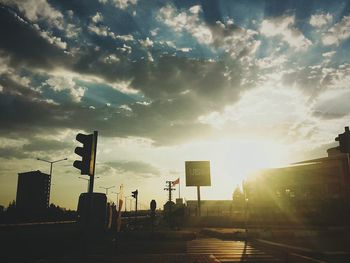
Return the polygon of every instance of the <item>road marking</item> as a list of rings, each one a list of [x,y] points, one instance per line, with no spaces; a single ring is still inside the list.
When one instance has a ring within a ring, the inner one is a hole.
[[[251,246],[250,244],[243,241],[223,241],[218,239],[212,238],[205,239],[200,239],[189,241],[187,243],[187,254],[193,254],[212,255],[221,262],[281,262],[280,260],[273,256]]]

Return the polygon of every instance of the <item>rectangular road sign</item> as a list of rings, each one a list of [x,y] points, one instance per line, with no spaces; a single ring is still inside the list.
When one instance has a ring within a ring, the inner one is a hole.
[[[211,186],[210,169],[210,161],[187,161],[185,162],[186,182],[186,186]]]

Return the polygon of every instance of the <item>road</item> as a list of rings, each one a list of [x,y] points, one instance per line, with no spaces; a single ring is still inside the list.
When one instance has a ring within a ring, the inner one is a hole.
[[[187,242],[187,254],[213,255],[218,262],[277,262],[283,262],[278,259],[264,252],[253,247],[246,242],[242,241],[225,241],[214,238],[201,238],[194,240]]]
[[[184,246],[182,251],[175,251],[170,244],[165,244],[168,242],[158,242],[165,246],[161,248],[162,251],[148,250],[141,253],[123,253],[111,256],[101,255],[89,255],[87,262],[92,263],[132,262],[143,263],[200,263],[239,262],[252,263],[283,262],[272,256],[242,241],[225,241],[214,238],[200,237],[194,240],[185,242]]]

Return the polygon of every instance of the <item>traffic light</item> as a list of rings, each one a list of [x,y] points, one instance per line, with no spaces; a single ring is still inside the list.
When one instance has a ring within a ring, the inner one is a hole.
[[[350,134],[349,127],[345,127],[345,132],[341,134],[337,135],[339,136],[334,139],[339,142],[339,146],[338,149],[343,153],[350,153]]]
[[[138,190],[136,190],[132,192],[132,197],[136,199],[137,199],[138,194]]]
[[[83,144],[83,147],[76,147],[75,149],[75,153],[83,158],[80,162],[80,160],[74,161],[73,166],[78,169],[80,170],[82,175],[88,175],[92,176],[94,172],[95,156],[96,144],[97,138],[94,138],[94,134],[87,134],[89,135],[79,133],[76,137],[76,140]]]

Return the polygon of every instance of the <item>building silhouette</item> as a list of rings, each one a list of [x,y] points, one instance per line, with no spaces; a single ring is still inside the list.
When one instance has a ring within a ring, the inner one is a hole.
[[[349,155],[346,153],[342,153],[336,148],[327,149],[328,156],[326,157],[298,162],[285,167],[262,170],[251,176],[245,183],[243,188],[248,200],[248,207],[251,220],[274,221],[286,222],[287,221],[292,221],[296,223],[315,222],[322,223],[331,223],[335,224],[349,216],[347,214],[350,207],[350,168]]]
[[[18,174],[18,180],[16,200],[16,207],[18,211],[22,215],[26,217],[36,217],[44,214],[49,205],[49,198],[50,176],[38,170],[37,171],[33,171],[21,173]]]

